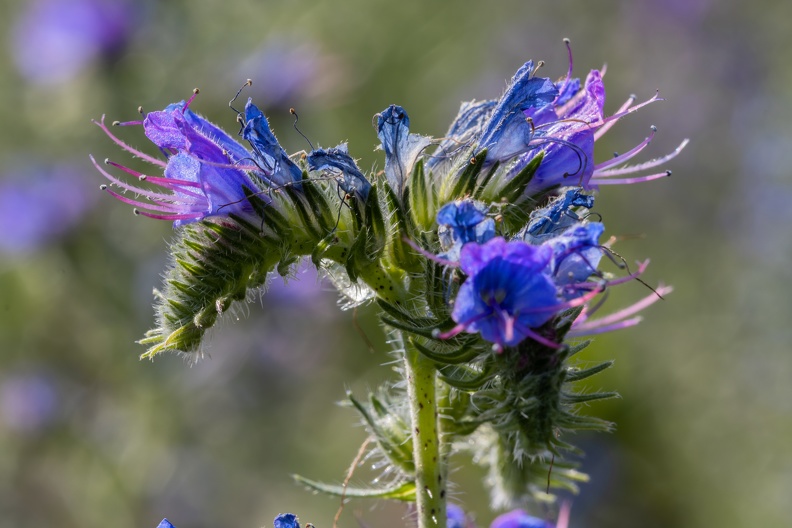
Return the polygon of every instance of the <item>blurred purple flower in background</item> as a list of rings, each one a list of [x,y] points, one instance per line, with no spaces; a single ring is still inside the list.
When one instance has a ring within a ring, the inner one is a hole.
[[[292,105],[301,100],[327,103],[336,100],[349,90],[352,76],[347,74],[349,69],[343,62],[340,56],[333,55],[317,43],[308,41],[304,38],[292,38],[280,36],[270,38],[255,51],[242,61],[237,69],[237,78],[256,77],[251,92],[262,107],[267,108]],[[272,72],[262,76],[260,72]]]
[[[49,377],[41,373],[10,374],[0,381],[0,421],[6,428],[18,433],[34,433],[51,423],[56,416],[58,408],[58,394]]]
[[[11,34],[11,44],[13,59],[20,74],[31,83],[45,85],[66,81],[73,78],[97,58],[110,58],[120,53],[127,43],[135,25],[135,15],[139,5],[125,0],[35,0],[26,4],[15,22]]]
[[[82,215],[96,201],[96,193],[85,192],[83,175],[85,171],[76,165],[64,164],[60,165],[26,168],[17,172],[9,171],[0,182],[0,253],[22,253],[33,250],[66,232],[78,222]]]

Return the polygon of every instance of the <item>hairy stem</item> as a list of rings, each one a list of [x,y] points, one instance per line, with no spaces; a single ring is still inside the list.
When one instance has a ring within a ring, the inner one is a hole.
[[[405,368],[407,376],[414,455],[416,472],[415,477],[417,500],[418,528],[446,528],[446,471],[438,425],[436,378],[436,370],[433,362],[419,352],[405,339]]]

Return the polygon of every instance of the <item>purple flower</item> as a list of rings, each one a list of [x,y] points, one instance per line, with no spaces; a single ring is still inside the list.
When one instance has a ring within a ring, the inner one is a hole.
[[[530,515],[523,510],[515,510],[501,515],[492,522],[490,528],[554,528],[554,525],[549,522]]]
[[[13,57],[19,72],[28,80],[37,84],[53,84],[73,78],[97,58],[114,56],[124,48],[136,24],[135,19],[139,9],[135,3],[126,1],[100,0],[35,0],[28,3],[13,26],[12,37]]]
[[[545,206],[531,212],[530,220],[520,237],[527,242],[534,244],[539,244],[558,235],[562,231],[580,221],[580,216],[575,212],[575,208],[591,209],[594,204],[594,196],[584,194],[582,188],[571,188],[556,197]]]
[[[0,252],[9,253],[21,253],[32,251],[75,226],[95,201],[93,196],[87,194],[81,190],[82,169],[68,163],[54,166],[28,167],[23,170],[9,172],[0,184]]]
[[[447,528],[468,528],[470,524],[462,507],[452,503],[447,503]]]
[[[52,422],[56,417],[59,405],[59,398],[55,387],[49,376],[38,373],[31,374],[13,374],[6,377],[0,384],[0,417],[8,428],[20,433],[30,433],[38,431]]]
[[[439,226],[438,233],[441,245],[445,252],[437,256],[443,259],[454,261],[459,261],[461,248],[468,242],[475,242],[482,244],[495,237],[495,221],[487,216],[488,209],[483,203],[467,199],[449,203],[442,207],[437,213],[437,222]]]
[[[487,148],[486,162],[505,161],[530,149],[533,139],[532,128],[526,120],[527,115],[537,112],[553,102],[558,97],[558,91],[553,82],[546,78],[533,77],[535,69],[533,61],[527,61],[515,74],[506,92],[497,104],[485,126],[479,141],[479,150]]]
[[[300,525],[295,514],[287,513],[285,514],[280,514],[274,518],[274,528],[300,528]]]
[[[409,177],[418,158],[422,151],[431,143],[431,138],[409,133],[409,118],[402,107],[395,105],[391,105],[386,109],[377,115],[377,133],[381,143],[381,147],[386,156],[385,169],[385,174],[390,187],[396,192],[397,196],[402,197],[404,181]]]
[[[484,244],[468,243],[462,247],[459,266],[468,277],[460,288],[455,301],[452,316],[458,325],[440,338],[447,338],[464,331],[481,334],[483,339],[494,344],[497,351],[507,346],[514,346],[529,336],[545,344],[549,341],[532,330],[550,320],[559,307],[556,286],[546,272],[553,256],[551,248],[544,246],[533,246],[520,241],[508,242],[500,236]]]
[[[143,121],[121,123],[125,125],[143,125],[146,136],[167,156],[167,162],[152,157],[131,147],[114,136],[104,123],[104,117],[97,125],[120,146],[132,154],[164,169],[164,177],[148,176],[108,160],[106,163],[166,191],[161,192],[129,184],[110,174],[91,158],[98,170],[114,185],[125,191],[131,191],[149,201],[131,199],[104,186],[102,188],[120,200],[136,207],[136,213],[153,218],[174,221],[175,228],[210,216],[235,214],[254,222],[258,219],[245,193],[258,193],[262,189],[250,176],[249,171],[262,178],[275,179],[280,166],[277,162],[268,167],[244,165],[245,160],[250,160],[253,155],[222,130],[189,109],[190,101],[172,104],[164,110],[148,113]],[[266,196],[258,195],[265,201]]]

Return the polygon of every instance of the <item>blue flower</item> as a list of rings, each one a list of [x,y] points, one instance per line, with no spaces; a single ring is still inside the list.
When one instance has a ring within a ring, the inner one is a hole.
[[[447,503],[447,528],[467,528],[469,524],[463,508],[453,503]]]
[[[554,83],[548,79],[533,76],[534,66],[533,61],[528,61],[515,73],[507,90],[498,103],[484,128],[478,144],[479,150],[487,148],[487,163],[503,162],[532,148],[533,128],[526,118],[531,112],[535,113],[553,102],[558,97],[558,91]]]
[[[254,153],[254,157],[260,169],[271,184],[281,186],[298,182],[302,179],[302,172],[298,166],[289,159],[288,155],[278,142],[271,130],[267,120],[262,111],[252,103],[252,99],[248,99],[244,111],[244,117],[245,123],[241,134],[243,138],[249,142]]]
[[[585,194],[582,188],[571,188],[556,197],[545,206],[531,212],[530,220],[520,237],[527,242],[537,244],[554,237],[567,228],[577,223],[580,219],[574,209],[579,207],[590,209],[594,206],[594,196]]]
[[[347,144],[342,144],[337,147],[328,149],[316,149],[309,153],[307,157],[308,166],[313,171],[326,171],[339,176],[338,185],[347,193],[352,194],[364,201],[367,199],[371,186],[369,182],[348,153]]]
[[[503,514],[496,518],[491,524],[490,528],[554,528],[553,524],[549,522],[530,515],[523,510],[514,510],[514,511]]]
[[[598,241],[604,230],[604,224],[597,222],[577,224],[571,227],[558,236],[548,240],[544,244],[552,249],[553,256],[550,268],[550,272],[558,286],[562,287],[563,292],[562,296],[568,299],[580,296],[580,284],[593,275],[597,273],[597,267],[602,256],[603,250]]]
[[[295,514],[287,513],[285,514],[280,514],[276,516],[273,523],[275,528],[300,528],[300,525]]]
[[[381,143],[381,147],[386,156],[385,171],[386,178],[391,188],[396,192],[397,196],[401,197],[405,180],[409,177],[417,160],[423,149],[431,143],[431,138],[409,133],[409,117],[402,107],[395,105],[391,105],[386,109],[377,115],[377,133]]]
[[[118,144],[130,153],[164,169],[164,177],[145,175],[108,160],[106,163],[166,191],[162,192],[124,182],[103,169],[91,158],[98,170],[114,185],[125,191],[131,191],[149,201],[131,199],[104,186],[102,188],[120,200],[136,207],[136,213],[156,219],[173,220],[175,228],[210,216],[236,214],[255,222],[257,217],[244,192],[260,192],[260,187],[251,177],[248,171],[266,177],[254,167],[243,165],[244,159],[251,159],[251,154],[226,133],[188,108],[191,101],[169,105],[165,110],[148,113],[143,121],[122,123],[126,125],[143,125],[146,136],[167,156],[167,163],[134,149],[114,136],[102,121],[97,124]]]
[[[167,518],[165,518],[158,524],[157,528],[176,528],[171,524]]]
[[[495,236],[495,221],[487,216],[488,209],[483,203],[467,199],[449,203],[442,207],[437,213],[437,222],[439,226],[438,233],[441,245],[445,252],[437,257],[451,261],[459,261],[461,248],[468,242],[476,242],[480,244],[487,242]]]
[[[457,154],[476,141],[483,131],[485,126],[497,105],[497,100],[487,100],[483,101],[475,101],[463,102],[457,115],[434,154],[426,162],[427,169],[443,173],[442,167],[448,162],[453,163]]]
[[[552,248],[545,246],[535,246],[519,241],[508,242],[499,236],[484,244],[468,243],[461,248],[459,267],[468,276],[458,291],[451,317],[459,324],[440,338],[447,338],[464,331],[481,334],[483,339],[494,344],[496,350],[500,351],[506,346],[513,346],[530,337],[547,345],[548,341],[533,330],[551,319],[559,307],[556,286],[546,271],[553,257]]]

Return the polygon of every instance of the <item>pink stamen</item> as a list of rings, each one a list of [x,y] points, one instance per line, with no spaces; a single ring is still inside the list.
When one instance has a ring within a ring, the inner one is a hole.
[[[461,323],[456,326],[448,331],[443,333],[439,333],[436,338],[443,340],[451,338],[457,335],[466,329],[467,325],[465,323]]]
[[[136,121],[130,121],[124,122],[116,121],[112,122],[113,126],[130,126],[143,125],[143,120],[138,120]]]
[[[657,288],[656,292],[621,310],[609,315],[590,322],[577,322],[573,325],[574,331],[586,331],[603,326],[609,326],[622,321],[645,309],[656,302],[662,297],[672,292],[674,288],[666,286],[662,286]]]
[[[568,337],[577,337],[601,334],[626,328],[638,325],[643,319],[640,315],[633,318],[618,322],[611,325],[603,326],[598,326],[594,323],[598,321],[593,321],[584,328],[573,327],[566,335]]]
[[[125,196],[114,191],[107,186],[104,190],[119,200],[132,206],[165,212],[173,212],[183,210],[185,209],[184,205],[196,205],[194,204],[180,204],[176,203],[170,204],[159,204],[147,203],[132,199]],[[201,209],[194,209],[190,206],[190,210],[197,212]]]
[[[182,107],[182,112],[186,111],[190,105],[195,99],[199,93],[199,91],[196,87],[193,91],[193,95],[187,100],[183,108]]]
[[[595,171],[595,177],[601,178],[634,173],[644,170],[650,169],[667,162],[676,157],[686,146],[689,142],[689,139],[684,139],[680,145],[673,151],[666,155],[637,165],[601,171]]]
[[[653,139],[657,131],[656,127],[652,126],[650,135],[628,152],[601,163],[595,165],[595,172],[600,170],[619,165],[626,162],[631,159],[643,150]]]
[[[548,347],[557,350],[563,346],[548,339],[529,328],[516,322],[516,324],[519,330],[527,335],[534,340]]]
[[[202,188],[201,184],[196,182],[185,180],[143,175],[141,176],[145,176],[145,180],[152,183],[160,186],[169,188],[182,187]],[[180,189],[180,191],[185,192],[184,190]]]
[[[412,248],[423,256],[432,261],[446,266],[453,267],[458,267],[460,263],[443,259],[422,248],[409,238],[404,235],[403,240],[405,242]]]
[[[617,121],[611,121],[606,124],[594,133],[594,137],[595,141],[602,137],[615,123]],[[617,110],[616,114],[624,112],[632,105],[636,98],[635,94],[631,94],[627,101]]]
[[[663,178],[671,176],[672,172],[670,170],[663,172],[641,177],[617,179],[608,179],[592,178],[589,183],[595,185],[616,185],[640,183]]]
[[[635,112],[647,105],[657,101],[662,101],[663,99],[659,97],[659,90],[653,97],[646,101],[645,101],[626,110],[612,115],[604,119],[598,124],[603,126],[615,121],[627,115]]]
[[[105,116],[103,114],[101,120],[98,122],[92,119],[92,122],[101,128],[105,133],[109,137],[118,145],[125,150],[133,155],[153,164],[164,168],[167,164],[160,160],[146,154],[130,146],[112,134],[104,122]]]
[[[159,220],[167,220],[171,221],[175,220],[194,219],[198,219],[202,217],[202,214],[182,214],[164,215],[149,213],[145,211],[139,210],[135,210],[135,214],[136,214]]]
[[[568,528],[570,517],[571,504],[566,500],[561,506],[557,522],[555,528]]]
[[[153,201],[168,202],[182,202],[184,198],[173,194],[167,194],[159,193],[143,188],[131,185],[115,177],[100,166],[92,156],[89,156],[96,169],[110,181],[114,185],[121,188],[135,193]],[[186,194],[188,194],[199,200],[205,200],[204,196],[200,194],[192,193],[188,191],[180,191]],[[122,166],[109,162],[112,165],[124,169]],[[126,172],[134,173],[136,171],[127,170]]]

